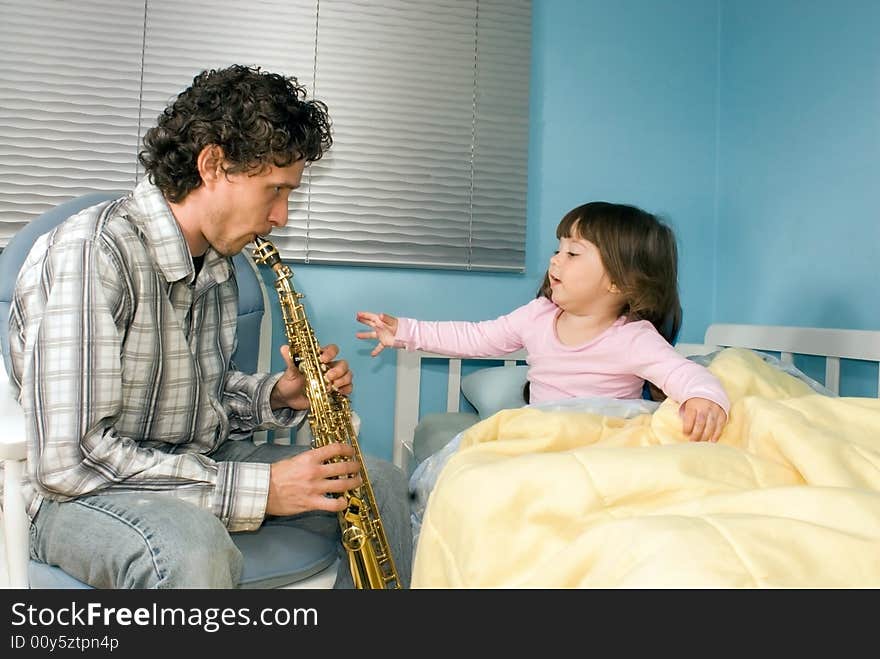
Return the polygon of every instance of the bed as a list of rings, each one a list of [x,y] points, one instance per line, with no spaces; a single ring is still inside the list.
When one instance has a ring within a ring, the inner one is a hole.
[[[430,494],[418,538],[413,587],[751,587],[880,586],[880,373],[880,332],[871,331],[718,324],[708,327],[703,344],[677,344],[678,351],[706,364],[722,380],[734,403],[728,428],[717,446],[682,441],[672,400],[659,406],[655,412],[623,418],[595,414],[510,407],[491,410],[524,378],[523,354],[508,355],[504,364],[462,375],[462,361],[434,354],[400,351],[398,357],[394,459],[415,475],[439,455],[437,448],[455,438],[461,447],[449,452]],[[419,416],[420,375],[426,363],[449,361],[445,412]],[[435,439],[434,447],[419,446],[426,422],[462,415],[453,438]],[[836,396],[853,363],[872,380],[863,396]],[[795,363],[824,358],[824,372],[811,379]],[[478,409],[471,413],[460,411],[461,393],[470,380],[482,380],[466,398]],[[493,383],[506,383],[507,394],[492,389],[490,404],[480,398]]]

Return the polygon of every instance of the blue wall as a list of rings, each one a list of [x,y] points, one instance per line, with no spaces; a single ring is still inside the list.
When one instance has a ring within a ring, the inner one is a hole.
[[[880,6],[875,0],[843,0],[836,2],[812,0],[737,0],[722,3],[719,180],[716,310],[713,321],[874,329],[880,325],[877,285],[877,256],[880,239]],[[842,377],[842,393],[877,393],[876,369],[844,364],[842,376],[852,369],[869,385],[847,391],[847,377]]]
[[[880,325],[876,259],[880,237],[880,3],[873,0],[834,2],[737,0],[723,4],[721,117],[717,310],[715,320],[872,329]]]
[[[680,280],[684,318],[681,340],[701,340],[712,312],[715,214],[715,188],[718,62],[718,3],[704,0],[621,0],[553,0],[534,3],[530,175],[529,182],[530,213],[527,221],[540,227],[536,242],[528,245],[547,259],[555,247],[555,225],[570,208],[594,199],[634,204],[664,216],[677,233],[680,255]]]

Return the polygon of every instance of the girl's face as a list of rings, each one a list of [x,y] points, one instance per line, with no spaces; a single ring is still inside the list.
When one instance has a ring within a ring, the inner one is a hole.
[[[598,249],[593,242],[574,236],[560,238],[558,249],[551,258],[548,272],[553,302],[567,312],[579,315],[593,314],[605,311],[614,298],[619,296],[606,271]]]

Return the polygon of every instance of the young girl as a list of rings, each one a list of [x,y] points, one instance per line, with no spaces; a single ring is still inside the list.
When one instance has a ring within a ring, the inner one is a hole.
[[[640,398],[645,380],[657,386],[669,397],[679,402],[684,434],[694,441],[717,441],[726,422],[730,403],[720,383],[707,369],[677,353],[670,343],[680,324],[680,309],[677,289],[677,251],[673,232],[653,215],[633,206],[592,201],[569,211],[557,226],[558,250],[552,255],[538,298],[495,320],[479,322],[431,322],[358,311],[357,320],[373,329],[355,334],[358,338],[379,340],[371,355],[376,356],[386,347],[426,350],[463,357],[500,356],[524,347],[528,355],[529,403],[575,397]]]

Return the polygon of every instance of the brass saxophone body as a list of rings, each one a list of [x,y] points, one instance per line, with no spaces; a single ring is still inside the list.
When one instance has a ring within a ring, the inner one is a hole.
[[[346,550],[355,587],[374,589],[400,589],[401,585],[386,536],[352,422],[352,414],[348,398],[333,390],[324,378],[327,366],[318,359],[321,351],[300,299],[304,297],[293,288],[291,268],[283,264],[275,246],[269,241],[258,236],[255,240],[254,258],[257,264],[269,264],[276,276],[274,285],[278,295],[291,356],[305,379],[305,391],[310,404],[308,420],[314,438],[313,449],[334,442],[348,443],[354,448],[363,483],[361,487],[342,493],[348,505],[338,515],[343,546]]]

